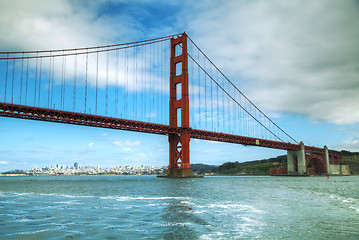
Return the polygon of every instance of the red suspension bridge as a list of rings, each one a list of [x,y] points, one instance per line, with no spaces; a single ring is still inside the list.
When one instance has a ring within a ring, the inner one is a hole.
[[[280,173],[295,175],[302,175],[316,173],[337,173],[340,165],[340,152],[322,148],[310,147],[298,142],[276,124],[239,90],[187,35],[183,33],[154,39],[130,43],[86,48],[19,52],[0,52],[0,116],[116,129],[166,135],[169,140],[169,176],[180,177],[188,177],[193,176],[190,163],[190,138],[233,143],[285,150],[288,150],[288,168]]]

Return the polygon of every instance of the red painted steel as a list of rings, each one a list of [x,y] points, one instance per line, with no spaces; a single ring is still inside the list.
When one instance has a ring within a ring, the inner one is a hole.
[[[305,151],[307,156],[316,155],[322,156],[322,159],[325,159],[325,150],[324,148],[320,148],[309,146],[305,146]],[[329,158],[329,163],[333,165],[340,165],[341,159],[341,152],[333,150],[328,150]],[[326,166],[326,163],[324,163],[324,166]]]
[[[0,116],[19,118],[54,122],[78,125],[97,127],[108,128],[122,130],[141,132],[148,133],[166,135],[179,133],[179,129],[171,128],[167,125],[156,124],[131,120],[127,120],[123,119],[107,117],[94,115],[79,113],[65,111],[50,109],[17,105],[12,104],[0,103]]]
[[[234,143],[246,145],[257,146],[269,148],[279,149],[286,150],[299,150],[300,146],[296,144],[289,143],[270,140],[255,138],[236,135],[228,134],[224,133],[212,132],[201,130],[191,129],[191,136],[192,138],[208,140],[223,142]]]
[[[188,81],[188,67],[187,44],[187,36],[184,32],[180,37],[175,38],[171,38],[171,47],[170,70],[170,89],[169,112],[169,126],[172,128],[176,128],[180,130],[180,134],[169,134],[169,174],[171,174],[171,169],[191,169],[189,149],[190,145],[189,111]],[[177,99],[177,86],[179,83],[181,87],[181,95],[179,99]],[[181,126],[177,126],[178,122],[178,108],[181,112]],[[176,47],[183,51],[176,57]],[[181,65],[180,73],[177,72],[177,65]]]
[[[181,146],[177,145],[182,142],[189,142],[189,138],[215,141],[262,147],[286,150],[299,150],[301,146],[295,144],[255,138],[215,132],[186,128],[184,132],[182,127],[171,127],[171,126],[138,121],[115,118],[79,113],[58,110],[34,107],[4,103],[0,102],[0,116],[18,118],[28,119],[77,125],[106,128],[131,131],[172,136],[168,139],[174,142],[169,146],[176,147],[169,151],[173,159],[179,160],[184,149],[178,150]],[[308,146],[305,146],[306,155],[321,155],[325,154],[325,149]],[[330,164],[340,164],[341,152],[330,150],[329,151]],[[189,150],[188,152],[188,161],[189,159]]]

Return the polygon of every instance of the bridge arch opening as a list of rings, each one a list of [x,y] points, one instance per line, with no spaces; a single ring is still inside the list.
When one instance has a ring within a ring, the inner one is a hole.
[[[327,173],[326,168],[324,162],[324,160],[317,156],[313,156],[308,160],[307,167],[307,174],[310,175],[325,174]]]

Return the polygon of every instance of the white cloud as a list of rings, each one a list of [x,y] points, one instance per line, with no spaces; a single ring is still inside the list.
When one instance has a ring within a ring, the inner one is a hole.
[[[359,49],[356,42],[359,37],[359,4],[354,1],[282,1],[240,1],[210,2],[205,6],[194,3],[188,15],[188,24],[192,38],[225,73],[264,111],[287,112],[307,115],[312,119],[340,124],[352,124],[359,123]]]
[[[0,161],[0,164],[9,164],[9,162],[7,161]]]
[[[127,152],[135,152],[136,150],[136,148],[124,147],[126,148],[121,148],[122,151]]]
[[[350,138],[344,141],[342,149],[345,149],[349,151],[355,152],[359,152],[359,137],[350,137]]]
[[[10,1],[0,1],[0,38],[1,48],[8,50],[27,50],[68,48],[89,46],[111,42],[120,36],[129,36],[133,32],[134,28],[129,28],[128,22],[135,21],[128,16],[119,14],[115,15],[103,14],[99,14],[98,10],[104,2],[102,1],[90,2],[62,0],[54,0],[50,1],[44,0],[34,0],[30,1],[24,0],[14,0]],[[120,34],[124,32],[128,34]]]
[[[94,144],[95,143],[91,142],[87,145],[91,148],[92,148]]]
[[[118,146],[124,146],[128,147],[133,146],[140,146],[141,144],[142,143],[138,140],[134,141],[125,140],[127,141],[117,140],[115,141],[113,141],[113,145]]]

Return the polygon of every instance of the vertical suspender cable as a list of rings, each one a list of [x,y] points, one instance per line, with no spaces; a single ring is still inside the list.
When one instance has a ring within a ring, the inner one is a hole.
[[[191,76],[190,80],[191,85],[190,83],[191,88],[189,89],[191,94],[190,93],[191,99],[191,108],[190,106],[191,112],[191,119],[190,128],[194,122],[194,108],[195,110],[194,101],[195,92],[194,85],[194,64],[193,60],[188,58],[188,60],[191,60],[191,72],[190,76]],[[193,44],[190,44],[190,52],[192,56],[193,54]]]
[[[124,115],[126,119],[127,117],[127,103],[128,97],[127,99],[128,93],[128,56],[127,47],[125,50],[125,73],[126,83],[124,101],[125,99],[124,103],[125,101],[124,108]]]
[[[147,67],[147,45],[144,45],[144,67],[146,71],[145,71],[144,88],[144,96],[145,100],[144,105],[144,117],[143,115],[144,121],[146,121],[147,109],[147,82],[148,78]]]
[[[66,64],[67,60],[65,56],[64,63],[64,82],[63,80],[64,88],[63,103],[63,110],[65,110],[65,105],[66,89]]]
[[[95,106],[95,115],[97,115],[98,98],[98,79],[99,63],[99,52],[95,53],[97,54],[96,57],[96,91]]]
[[[51,79],[51,65],[52,61],[51,52],[50,50],[49,66],[48,71],[48,87],[47,85],[48,91],[48,95],[47,108],[50,109],[50,101],[51,85],[50,83]]]
[[[85,82],[85,103],[84,112],[87,113],[87,98],[88,82],[88,51],[86,54],[86,67]]]
[[[151,122],[152,115],[153,111],[153,90],[153,64],[153,45],[151,42],[149,52],[149,58],[150,68],[149,66],[150,71],[149,86],[149,91],[150,97],[149,102],[149,106],[148,121]]]
[[[156,95],[157,97],[157,123],[161,123],[160,118],[160,112],[161,114],[160,107],[160,92],[159,90],[160,88],[156,86],[160,86],[160,82],[156,82],[158,83],[155,83],[156,89],[155,89],[157,93]],[[157,58],[156,63],[157,64],[156,71],[157,69],[156,79],[160,79],[159,69],[160,67],[160,60],[159,56],[160,52],[159,43],[157,43],[156,46],[157,46],[156,55]]]
[[[41,100],[41,97],[40,99],[41,95],[41,90],[42,74],[42,56],[40,59],[40,70],[39,75],[40,73],[39,80],[39,88],[38,101],[38,105],[40,108],[41,102],[40,104]]]
[[[214,124],[213,119],[214,115],[213,110],[213,80],[209,81],[211,82],[211,87],[210,85],[211,92],[210,96],[211,100],[211,116],[212,128],[212,132],[214,127],[213,124]],[[211,69],[211,77],[213,77],[212,72],[212,65],[210,65]]]
[[[236,128],[236,134],[239,134],[239,130],[238,126],[239,128],[238,122],[239,118],[238,120],[238,114],[239,108],[237,107],[234,109],[236,110],[235,115],[236,122],[235,120],[235,122],[236,126],[235,124]],[[236,96],[235,94],[235,99],[237,99]],[[239,98],[237,101],[239,102]]]
[[[135,97],[135,118],[137,121],[138,117],[138,104],[137,99],[138,101],[138,95],[140,92],[138,88],[138,66],[137,59],[138,61],[137,56],[137,47],[134,48],[135,56],[135,94],[136,92]]]
[[[150,115],[151,119],[155,112],[155,104],[154,87],[154,76],[155,58],[155,53],[154,44],[151,44],[151,56],[152,60],[151,79],[151,90],[152,94],[151,95],[152,99],[151,103],[151,113],[150,111],[151,117]],[[153,122],[152,118],[150,121]]]
[[[236,131],[237,129],[237,125],[236,114],[238,105],[236,105],[236,101],[238,102],[236,96],[236,92],[234,88],[233,89],[233,99],[234,97],[235,101],[232,101],[233,106],[232,107],[232,111],[233,127],[232,131],[235,133],[238,131]]]
[[[20,83],[21,81],[20,86],[20,104],[22,104],[22,97],[23,81],[23,65],[24,57],[23,59],[24,55],[24,51],[22,54],[21,63],[21,78]]]
[[[55,67],[54,61],[55,63],[55,58],[53,58],[52,65],[52,69],[51,84],[51,103],[50,107],[52,107],[53,101],[53,97],[54,89],[53,91],[54,83],[54,74],[55,70],[54,65]]]
[[[106,117],[108,114],[108,92],[109,88],[108,84],[109,85],[108,81],[109,73],[109,49],[107,49],[107,53],[106,66],[106,108],[105,113]]]
[[[142,46],[141,49],[141,85],[140,89],[141,87],[140,93],[141,98],[140,103],[141,101],[141,108],[140,119],[141,121],[143,117],[144,107],[144,100],[143,102],[144,96],[143,97],[144,93],[144,84],[143,86],[144,82],[144,46]]]
[[[132,101],[132,116],[135,120],[136,119],[135,116],[136,116],[135,111],[135,101],[136,103],[135,96],[136,95],[135,92],[136,91],[135,84],[136,78],[137,76],[136,71],[135,67],[136,69],[136,47],[134,47],[133,50],[133,69],[134,73],[131,75],[133,76],[132,79],[132,94],[133,92]]]
[[[205,128],[206,132],[208,130],[207,125],[208,124],[207,117],[208,114],[207,109],[208,109],[207,102],[207,77],[205,73],[204,76],[204,93],[205,109],[204,107],[205,113],[204,111],[205,120],[204,118],[205,124]],[[206,62],[204,57],[203,59],[204,68],[207,72],[206,67],[207,69],[206,65]]]
[[[5,89],[4,102],[6,102],[7,92],[7,86],[8,72],[8,64],[9,60],[7,59],[6,59],[6,69],[5,84]],[[7,58],[9,57],[9,53],[7,53]]]
[[[115,115],[117,119],[118,117],[118,103],[119,105],[118,96],[119,80],[119,50],[116,50],[116,57],[115,55],[116,59],[116,68],[115,75],[116,73],[115,80],[116,81],[115,88]]]
[[[198,113],[198,119],[199,129],[201,129],[201,98],[200,100],[201,94],[201,78],[200,74],[201,72],[199,68],[198,69],[198,85],[199,89],[198,98],[198,107],[199,105],[198,110],[199,108]],[[198,64],[200,62],[199,51],[197,51],[197,60]]]
[[[26,69],[27,67],[26,74],[26,78],[25,89],[26,87],[25,92],[25,105],[27,105],[27,95],[28,89],[27,91],[28,85],[28,75],[29,61],[29,57],[27,60],[27,65]]]
[[[77,58],[76,51],[75,49],[75,54],[74,58],[75,56],[74,63],[74,79],[73,94],[73,110],[75,113],[76,109],[76,91],[77,85],[76,87],[77,83]]]
[[[35,80],[34,91],[35,89],[34,94],[34,101],[33,106],[37,105],[36,104],[37,88],[37,80],[38,64],[38,58],[36,58],[36,62],[35,75]],[[37,55],[38,57],[38,52]]]
[[[13,93],[14,89],[14,85],[15,71],[15,59],[13,59],[13,68],[12,77],[12,81],[11,96],[11,103],[13,103],[14,98]]]
[[[155,99],[156,101],[155,90],[155,78],[156,70],[155,72],[156,66],[156,48],[155,50],[156,44],[153,44],[152,50],[152,75],[153,73],[152,80],[152,100],[153,108],[152,115],[153,119],[152,122],[155,122],[155,118],[157,114],[156,109],[156,104]]]
[[[64,77],[64,66],[65,56],[63,56],[62,59],[62,66],[61,81],[61,93],[60,97],[61,103],[60,101],[60,106],[61,110],[63,108],[62,105],[63,91],[64,83],[63,85]]]
[[[167,59],[168,53],[167,54],[168,47],[165,46],[164,52],[165,58],[165,89],[164,93],[166,97],[169,90],[169,74],[170,76],[169,70],[170,64],[167,64],[170,62],[169,59],[168,57]],[[165,110],[165,116],[170,116],[169,115],[169,107],[166,107]],[[169,124],[169,117],[167,117],[165,120],[166,125],[168,122]],[[165,104],[166,106],[168,105],[166,104]]]
[[[161,99],[162,107],[162,119],[161,123],[164,124],[165,124],[165,89],[165,84],[166,78],[165,74],[166,60],[164,52],[165,44],[166,43],[165,41],[161,43],[161,60],[162,78],[162,82],[161,87],[162,85],[161,91],[162,101]]]
[[[225,100],[226,97],[223,91],[222,95],[223,93],[223,99],[222,104],[223,110],[222,108],[223,114],[223,122],[222,120],[223,126],[223,132],[227,131],[226,130],[225,119],[226,119],[225,112],[225,102],[226,98]],[[222,76],[223,82],[223,88],[225,88],[225,84],[224,79]]]
[[[218,93],[219,95],[218,89],[219,91],[219,88],[216,84],[216,88],[217,102],[217,115],[216,113],[217,117],[217,131],[219,131],[219,120],[220,122],[219,115],[219,97]],[[218,79],[218,71],[216,71],[216,76],[217,74],[216,79],[216,81],[219,82]]]

